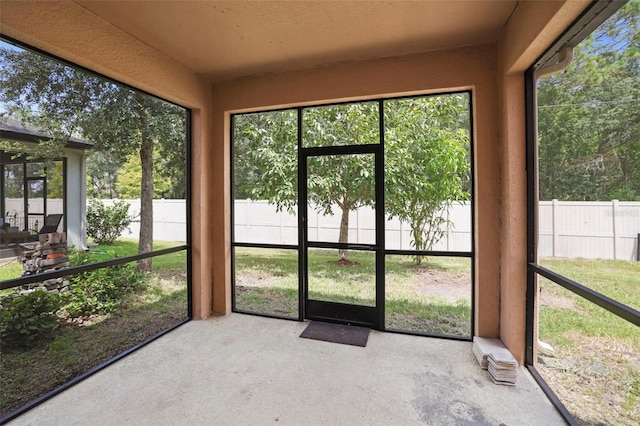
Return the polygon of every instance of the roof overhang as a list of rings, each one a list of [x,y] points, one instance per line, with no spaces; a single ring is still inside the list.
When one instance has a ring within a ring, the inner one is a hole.
[[[23,124],[16,120],[4,118],[4,122],[0,122],[0,139],[5,140],[30,143],[37,143],[42,140],[51,140],[52,138],[44,133],[40,130],[26,124]],[[65,145],[66,148],[81,150],[88,150],[93,147],[93,143],[74,137],[70,137],[67,141]]]

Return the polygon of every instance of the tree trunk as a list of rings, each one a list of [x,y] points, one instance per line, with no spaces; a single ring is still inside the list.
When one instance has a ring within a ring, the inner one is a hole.
[[[424,242],[422,238],[422,227],[418,224],[411,223],[415,246],[415,250],[424,250]],[[423,256],[419,255],[415,256],[416,265],[421,265]]]
[[[348,243],[349,219],[349,213],[350,213],[349,209],[345,207],[342,207],[341,223],[340,227],[339,240],[340,243]],[[346,249],[340,249],[339,252],[340,260],[347,260],[348,253]]]
[[[139,238],[138,253],[147,253],[152,251],[153,239],[153,195],[154,191],[153,174],[153,140],[147,135],[143,134],[140,152],[140,156],[142,172],[141,185],[140,229]],[[138,261],[137,270],[140,272],[151,272],[152,268],[152,258],[147,258]]]

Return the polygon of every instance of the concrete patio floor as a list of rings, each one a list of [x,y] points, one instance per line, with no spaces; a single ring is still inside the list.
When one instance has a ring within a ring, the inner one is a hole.
[[[365,348],[299,338],[307,324],[238,314],[189,322],[113,365],[15,419],[10,425],[345,425],[565,425],[563,420],[525,369],[519,368],[517,387],[495,386],[473,357],[469,343],[372,331]]]

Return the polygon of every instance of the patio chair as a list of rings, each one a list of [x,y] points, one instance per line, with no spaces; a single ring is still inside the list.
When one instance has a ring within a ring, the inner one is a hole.
[[[34,236],[29,237],[29,241],[37,241],[39,237],[38,236],[42,234],[55,233],[61,221],[63,214],[50,214],[46,216],[44,226],[39,230],[37,235],[32,235]]]

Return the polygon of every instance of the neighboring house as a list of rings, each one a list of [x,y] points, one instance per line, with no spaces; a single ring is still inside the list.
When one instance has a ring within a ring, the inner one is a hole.
[[[48,215],[63,214],[58,228],[58,232],[67,232],[68,244],[82,249],[86,249],[86,160],[93,145],[88,141],[70,137],[61,156],[54,161],[53,170],[44,175],[44,163],[36,159],[28,159],[24,156],[16,156],[15,153],[0,151],[0,185],[2,192],[0,199],[0,211],[5,233],[9,230],[13,231],[13,238],[7,238],[2,241],[4,246],[16,243],[25,238],[26,232],[35,233],[42,229]],[[31,145],[51,138],[38,129],[11,118],[3,118],[0,124],[0,140],[4,141],[25,143]]]

